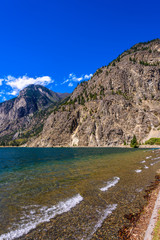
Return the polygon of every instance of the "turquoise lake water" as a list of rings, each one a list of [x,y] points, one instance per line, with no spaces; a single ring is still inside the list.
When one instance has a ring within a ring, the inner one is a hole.
[[[95,234],[100,237],[105,235],[105,239],[117,239],[119,229],[129,221],[124,216],[132,212],[137,212],[145,202],[144,198],[145,190],[154,179],[156,170],[160,168],[160,151],[156,150],[108,148],[0,148],[0,240],[5,239],[15,239],[22,236],[38,226],[43,233],[44,226],[41,227],[40,223],[46,224],[50,219],[54,219],[53,228],[55,227],[55,233],[51,239],[94,239]]]

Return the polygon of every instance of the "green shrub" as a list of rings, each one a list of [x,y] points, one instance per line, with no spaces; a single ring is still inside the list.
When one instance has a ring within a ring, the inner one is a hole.
[[[120,62],[120,57],[119,58],[118,56],[117,61]]]
[[[130,146],[133,148],[138,148],[139,147],[136,136],[134,135],[132,140],[131,141]]]
[[[141,61],[139,62],[141,65],[148,66],[149,66],[149,63],[148,62]]]
[[[100,95],[103,95],[104,97],[104,87],[102,86],[100,86],[101,91],[100,89]]]
[[[104,71],[100,68],[98,69],[97,70],[94,75],[100,76],[98,75],[100,74]]]
[[[85,100],[83,96],[81,98],[81,105],[84,105],[85,104]]]
[[[97,98],[97,93],[94,93],[93,98],[93,100],[96,100]]]
[[[19,146],[25,144],[27,141],[27,139],[15,139],[17,140],[10,141],[9,144],[11,146]]]
[[[120,89],[116,91],[116,94],[121,95],[123,95],[122,91]]]
[[[160,145],[160,138],[151,138],[145,142],[145,144],[152,145]]]

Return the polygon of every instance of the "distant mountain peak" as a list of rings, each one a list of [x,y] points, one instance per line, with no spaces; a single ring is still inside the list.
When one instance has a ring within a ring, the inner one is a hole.
[[[0,142],[2,141],[1,138],[4,139],[4,135],[6,139],[12,140],[12,135],[17,134],[14,136],[19,136],[17,132],[19,129],[23,129],[23,132],[27,128],[31,128],[31,132],[33,127],[35,128],[40,125],[42,125],[42,124],[44,120],[47,115],[43,114],[47,114],[48,108],[56,106],[66,95],[63,96],[63,94],[60,95],[45,87],[44,86],[31,84],[20,91],[19,95],[15,98],[4,102],[0,104]],[[40,120],[36,124],[36,120],[38,115],[41,111],[47,112],[42,114],[42,116],[39,115],[38,119]],[[36,117],[33,117],[34,114],[37,113]],[[41,119],[42,117],[43,115],[43,119]],[[6,136],[11,136],[9,137]],[[7,141],[9,140],[4,140]]]

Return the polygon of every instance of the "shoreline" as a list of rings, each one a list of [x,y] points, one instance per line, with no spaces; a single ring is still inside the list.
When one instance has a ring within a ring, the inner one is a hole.
[[[160,196],[160,170],[158,170],[155,176],[155,180],[148,188],[145,192],[144,198],[147,199],[147,203],[140,209],[139,213],[136,214],[132,213],[128,216],[130,221],[130,225],[129,227],[125,227],[125,225],[121,230],[120,228],[119,235],[120,239],[140,240],[151,240],[152,238],[153,232],[156,225],[156,221],[155,219],[157,212],[158,211],[154,212],[157,200],[159,200],[157,196]]]
[[[160,149],[160,145],[141,145],[137,148],[133,148],[128,145],[124,145],[110,146],[57,146],[47,147],[43,147],[37,146],[39,147],[33,147],[27,146],[21,145],[23,146],[0,146],[0,148],[123,148],[138,149],[138,148],[141,149]]]
[[[132,240],[144,240],[145,233],[146,233],[150,221],[157,197],[160,191],[160,171],[159,173],[155,175],[155,179],[145,191],[145,193],[144,197],[147,201],[145,205],[141,208],[139,212],[135,214],[131,213],[126,216],[127,218],[130,222],[129,226],[125,226],[120,229],[119,230],[117,238],[118,239],[127,240],[125,239]],[[40,239],[44,239],[43,236],[43,231],[40,231],[40,229],[45,229],[45,231],[49,230],[53,233],[54,233],[54,229],[52,232],[53,224],[55,223],[56,219],[55,217],[48,222],[42,223],[28,233],[18,238],[15,239],[19,240],[23,240]],[[98,234],[97,236],[95,231],[95,233],[91,239],[98,239]],[[103,226],[102,225],[99,229],[101,232],[101,228],[103,228]],[[51,239],[53,238],[49,238],[47,239]],[[149,239],[147,238],[147,240],[151,240]]]

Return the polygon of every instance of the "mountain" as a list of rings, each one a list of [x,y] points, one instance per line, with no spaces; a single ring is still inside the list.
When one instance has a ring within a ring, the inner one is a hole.
[[[39,136],[33,137],[27,142],[27,146],[43,147],[62,146],[114,146],[121,145],[125,143],[129,144],[135,133],[139,142],[143,143],[146,140],[152,137],[160,137],[160,38],[149,42],[139,43],[135,45],[128,50],[124,52],[114,60],[107,66],[102,67],[96,71],[92,78],[86,82],[82,82],[73,92],[69,99],[59,106],[55,111],[51,113],[45,121],[43,129]]]
[[[136,136],[138,141],[142,143],[153,137],[160,137],[160,39],[156,39],[151,41],[137,44],[121,54],[107,66],[104,66],[98,69],[90,80],[79,84],[70,96],[52,92],[44,87],[31,85],[20,92],[18,97],[0,104],[0,145],[20,145],[32,147],[74,146],[115,146],[129,144],[134,135]]]
[[[12,145],[12,141],[20,137],[19,143],[23,143],[22,134],[24,138],[25,133],[31,137],[33,135],[37,135],[36,132],[39,133],[42,128],[42,126],[52,107],[56,106],[63,98],[67,96],[67,94],[63,95],[63,94],[56,93],[50,90],[43,86],[39,85],[30,85],[19,92],[19,96],[11,100],[0,103],[0,142],[2,146],[10,142]],[[26,141],[26,136],[25,139]]]

